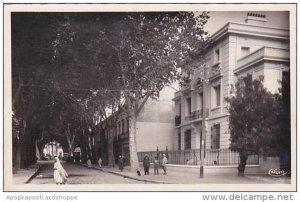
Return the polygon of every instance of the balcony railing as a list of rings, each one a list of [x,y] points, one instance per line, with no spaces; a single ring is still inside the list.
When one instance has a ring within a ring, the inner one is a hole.
[[[212,66],[211,69],[211,77],[213,77],[220,74],[221,72],[221,64],[222,63],[218,62]]]
[[[246,56],[241,58],[237,61],[237,65],[236,69],[240,69],[244,67],[259,61],[264,58],[268,58],[268,59],[272,58],[278,60],[288,61],[289,59],[289,51],[284,49],[280,49],[267,47],[263,47],[253,52]]]
[[[176,93],[175,91],[175,98],[177,98],[181,96],[181,91],[177,91]]]
[[[191,150],[181,150],[167,151],[169,152],[163,151],[159,151],[157,154],[157,151],[139,152],[138,153],[138,158],[140,162],[143,161],[144,156],[147,155],[150,157],[150,162],[153,162],[156,155],[157,156],[158,155],[160,160],[162,158],[162,154],[165,153],[168,157],[168,163],[170,164],[193,165],[200,165],[201,156],[200,149],[195,149]],[[204,165],[238,165],[240,161],[239,155],[240,154],[229,149],[206,149],[205,152],[205,156]],[[254,154],[249,155],[247,161],[247,165],[258,165],[259,163],[259,157],[258,155],[253,153]]]
[[[179,115],[175,116],[175,126],[179,126],[181,123],[181,116],[177,116]]]
[[[191,112],[191,114],[185,117],[185,121],[190,121],[198,119],[203,118],[203,109],[199,109],[201,110],[198,110]],[[208,115],[208,109],[204,110],[206,111],[206,118]]]

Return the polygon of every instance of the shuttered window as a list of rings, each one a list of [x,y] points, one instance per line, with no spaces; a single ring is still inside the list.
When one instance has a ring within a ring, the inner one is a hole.
[[[219,149],[220,147],[220,124],[217,124],[211,127],[211,149]]]
[[[191,149],[191,130],[187,130],[186,132],[185,130],[185,134],[184,138],[185,142],[184,141],[185,145],[184,143],[185,148],[183,149],[187,150]]]
[[[179,131],[178,136],[178,150],[181,150],[181,133]]]

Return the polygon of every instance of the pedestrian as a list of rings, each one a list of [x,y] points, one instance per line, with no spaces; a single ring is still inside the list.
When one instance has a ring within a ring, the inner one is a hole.
[[[155,156],[154,165],[154,175],[158,175],[159,173],[158,174],[159,164],[158,158],[159,157]]]
[[[118,161],[119,170],[121,170],[122,171],[124,167],[124,160],[120,154]]]
[[[149,175],[150,161],[149,156],[147,155],[145,155],[143,162],[144,169],[145,175]]]
[[[54,180],[56,184],[65,184],[67,180],[68,175],[64,168],[62,166],[58,157],[55,157],[54,160],[54,169],[53,167],[54,173]]]
[[[102,160],[101,157],[99,157],[98,162],[99,167],[101,168],[102,164]]]
[[[90,158],[89,160],[88,158],[87,163],[89,169],[92,168],[92,164]]]
[[[162,164],[163,172],[164,170],[164,175],[168,174],[167,173],[167,169],[166,165],[168,162],[168,161],[165,154],[163,154]]]
[[[126,161],[125,156],[122,156],[123,162],[123,166],[125,166],[126,165]]]

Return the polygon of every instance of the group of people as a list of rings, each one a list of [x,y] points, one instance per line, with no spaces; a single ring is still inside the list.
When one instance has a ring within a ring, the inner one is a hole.
[[[90,157],[87,161],[87,164],[89,169],[92,168],[92,163]],[[99,157],[98,162],[99,168],[103,167],[102,166],[102,161],[101,157]]]
[[[61,164],[59,159],[60,158],[56,157],[54,159],[54,168],[53,166],[54,174],[54,180],[56,184],[65,184],[67,181],[68,174],[67,173]],[[143,162],[144,171],[145,175],[149,175],[150,163],[150,159],[148,155],[145,155]],[[161,166],[164,172],[163,174],[166,175],[167,173],[167,169],[166,165],[168,162],[167,158],[165,154],[163,154],[162,163],[161,161]],[[158,175],[159,173],[159,161],[157,156],[156,156],[153,163],[154,163],[154,175]],[[124,168],[125,160],[124,156],[119,155],[118,164],[120,170],[122,171]],[[88,159],[87,162],[88,168],[92,168],[92,164],[91,159]],[[98,164],[101,169],[102,164],[102,160],[103,159],[99,158],[98,163]]]
[[[145,155],[144,160],[143,158],[143,163],[144,171],[145,175],[149,175],[150,163],[150,159],[148,155]],[[165,154],[163,154],[163,156],[161,166],[164,172],[163,174],[166,175],[167,173],[167,169],[166,165],[168,162],[167,158]],[[156,155],[153,163],[154,165],[154,175],[158,175],[159,173],[159,161],[157,156]]]

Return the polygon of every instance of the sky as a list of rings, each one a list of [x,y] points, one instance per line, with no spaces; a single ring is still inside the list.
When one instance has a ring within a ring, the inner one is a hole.
[[[248,12],[246,11],[241,12],[239,11],[229,11],[231,12],[226,11],[226,12],[221,11],[218,11],[214,12],[210,12],[210,18],[204,28],[208,31],[211,36],[213,34],[222,27],[228,22],[234,22],[245,23],[245,20]],[[265,14],[268,21],[268,26],[272,27],[285,28],[289,28],[289,13],[284,11],[279,11],[281,12],[275,11],[269,11],[265,12],[253,12],[256,13]],[[253,11],[248,11],[251,12]]]

